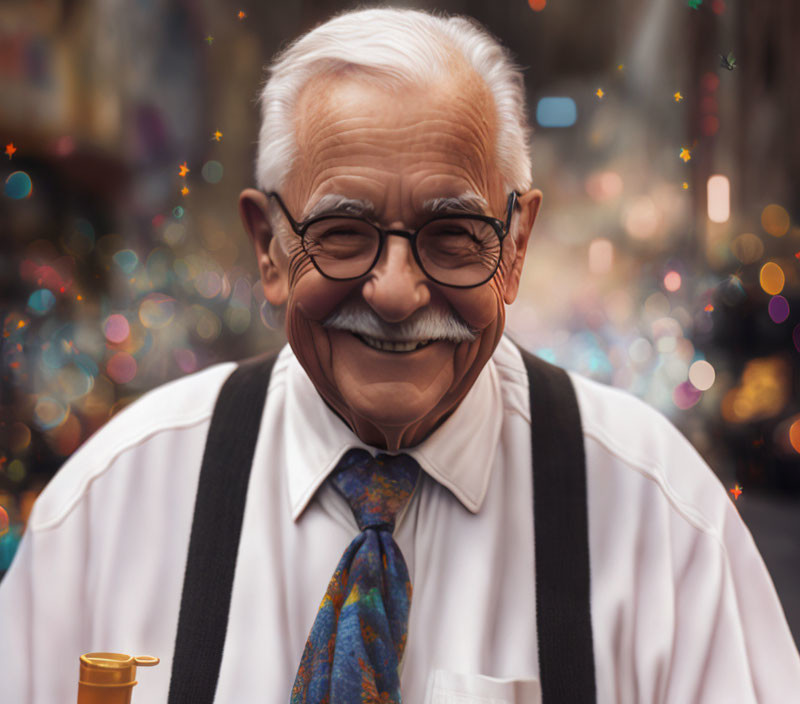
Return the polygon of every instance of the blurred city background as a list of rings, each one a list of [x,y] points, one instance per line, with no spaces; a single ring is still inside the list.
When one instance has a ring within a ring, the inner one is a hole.
[[[533,235],[518,300],[508,311],[508,332],[519,343],[548,360],[639,396],[671,418],[712,467],[752,531],[775,582],[796,639],[800,638],[800,132],[794,121],[800,113],[800,4],[793,0],[614,0],[592,3],[557,0],[455,0],[391,4],[466,14],[477,18],[508,46],[525,72],[533,137],[534,184],[545,194]],[[262,323],[263,295],[250,245],[238,218],[237,193],[252,184],[259,116],[256,101],[266,65],[279,47],[334,13],[357,4],[329,0],[270,2],[213,0],[5,0],[0,6],[0,155],[2,374],[0,382],[0,507],[0,578],[11,562],[35,497],[72,452],[108,418],[147,390],[183,374],[283,345],[285,338]]]

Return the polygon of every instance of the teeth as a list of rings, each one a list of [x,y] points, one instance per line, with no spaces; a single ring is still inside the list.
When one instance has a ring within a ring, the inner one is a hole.
[[[384,351],[399,352],[408,352],[425,346],[431,342],[431,340],[403,342],[393,342],[381,340],[363,335],[358,335],[362,340],[371,347]]]

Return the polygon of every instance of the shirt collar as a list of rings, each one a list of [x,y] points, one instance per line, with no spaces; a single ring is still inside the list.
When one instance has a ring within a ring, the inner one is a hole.
[[[452,492],[469,511],[476,514],[480,509],[487,490],[501,426],[503,406],[497,369],[490,358],[462,401],[450,417],[419,445],[403,451],[415,458],[425,472]],[[292,351],[285,348],[280,356],[285,358],[285,406],[283,416],[284,445],[286,449],[285,467],[292,520],[297,520],[316,492],[349,448],[358,447],[366,449],[374,455],[382,451],[361,441],[349,428],[324,402]]]

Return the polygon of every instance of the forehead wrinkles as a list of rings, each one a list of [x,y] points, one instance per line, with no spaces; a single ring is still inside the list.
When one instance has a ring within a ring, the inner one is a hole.
[[[417,167],[427,170],[441,168],[444,173],[455,173],[475,184],[485,184],[488,172],[494,164],[494,115],[492,97],[478,77],[473,80],[439,82],[435,86],[415,87],[395,93],[365,85],[352,79],[327,81],[322,86],[312,79],[301,94],[295,120],[298,153],[290,177],[304,194],[308,194],[327,178],[344,170],[356,170],[368,178],[381,179],[381,175]]]
[[[438,172],[462,178],[472,184],[485,183],[488,164],[487,156],[479,143],[462,133],[452,130],[450,124],[443,120],[419,122],[417,126],[398,129],[358,127],[321,139],[306,151],[311,172],[308,176],[309,193],[316,191],[322,182],[342,173],[355,175],[381,182],[392,175],[424,172],[428,174]]]

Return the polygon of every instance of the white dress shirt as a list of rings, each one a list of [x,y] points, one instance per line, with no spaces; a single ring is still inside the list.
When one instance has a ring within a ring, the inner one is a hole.
[[[767,570],[747,529],[722,485],[686,439],[659,413],[631,395],[571,373],[578,395],[586,450],[591,572],[591,604],[598,703],[783,704],[800,700],[800,660]],[[161,665],[139,671],[132,703],[164,704],[167,696],[189,536],[204,445],[217,392],[235,366],[227,362],[155,389],[114,417],[70,458],[38,498],[16,558],[0,587],[0,700],[5,704],[61,704],[76,700],[80,654],[97,650],[159,656]],[[505,337],[452,417],[418,446],[408,450],[425,472],[394,531],[413,583],[407,647],[400,674],[404,704],[539,703],[529,402],[526,372],[518,349]],[[334,568],[359,529],[345,501],[325,480],[348,447],[366,447],[323,402],[287,344],[274,365],[251,474],[234,581],[228,629],[215,701],[219,704],[286,704],[307,638]]]

